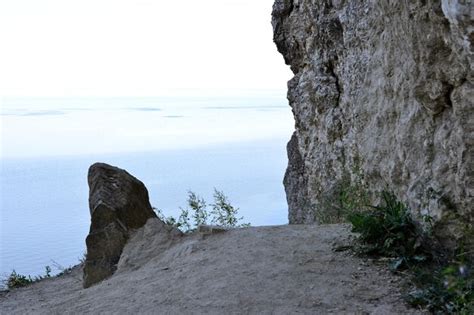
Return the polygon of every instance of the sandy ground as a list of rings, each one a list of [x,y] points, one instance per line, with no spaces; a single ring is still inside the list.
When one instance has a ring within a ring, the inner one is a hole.
[[[69,274],[41,281],[25,288],[16,289],[0,294],[0,314],[75,314],[79,313],[122,314],[136,313],[157,314],[385,314],[416,314],[415,310],[406,307],[400,296],[400,279],[390,273],[383,264],[378,264],[355,257],[349,251],[337,252],[333,248],[349,242],[350,235],[347,225],[329,225],[325,226],[303,225],[243,228],[210,235],[195,234],[183,237],[171,243],[160,243],[156,224],[151,219],[145,227],[134,236],[128,244],[118,272],[106,281],[87,289],[82,289],[82,269],[78,265]]]

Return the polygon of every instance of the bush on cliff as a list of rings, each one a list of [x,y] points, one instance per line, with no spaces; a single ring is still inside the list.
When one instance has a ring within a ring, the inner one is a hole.
[[[415,286],[406,296],[409,303],[414,306],[421,306],[436,314],[474,314],[474,275],[469,268],[469,263],[456,259],[445,265],[428,268],[418,268],[413,271],[412,281]]]
[[[408,302],[414,306],[421,306],[436,314],[474,314],[474,274],[472,268],[472,262],[464,249],[459,249],[457,254],[449,259],[441,259],[435,255],[429,241],[431,237],[421,230],[412,218],[409,210],[405,204],[398,200],[393,193],[385,191],[381,195],[382,202],[376,206],[370,206],[363,209],[353,209],[347,212],[347,220],[351,223],[353,232],[359,233],[358,253],[388,257],[392,258],[390,267],[394,271],[408,268],[411,275],[411,284],[412,288],[406,295]]]
[[[429,253],[423,246],[424,240],[424,236],[412,218],[408,209],[405,204],[399,201],[393,193],[385,191],[381,192],[381,203],[376,206],[370,206],[368,210],[364,211],[357,211],[349,212],[347,216],[348,221],[352,224],[352,231],[358,233],[362,244],[361,249],[365,254],[380,255],[395,258],[392,265],[394,269],[407,266],[413,263],[417,263],[428,259]]]
[[[250,223],[240,223],[245,218],[241,217],[238,217],[238,211],[239,209],[232,206],[226,195],[221,191],[214,189],[214,203],[210,204],[212,209],[208,210],[206,201],[194,192],[189,191],[187,200],[188,206],[187,208],[180,208],[181,213],[177,219],[171,216],[165,216],[161,210],[154,208],[159,218],[167,224],[174,226],[185,232],[193,232],[198,226],[211,224],[227,228],[236,227],[241,227],[250,226]]]
[[[17,288],[26,286],[46,278],[50,278],[51,276],[51,267],[46,265],[45,270],[45,275],[41,276],[37,276],[33,278],[29,275],[28,276],[21,274],[17,273],[14,269],[12,272],[7,278],[3,280],[5,286],[9,289]]]

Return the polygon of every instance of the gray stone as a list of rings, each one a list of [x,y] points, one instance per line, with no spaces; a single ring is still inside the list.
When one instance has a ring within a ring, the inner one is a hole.
[[[198,233],[203,236],[222,233],[227,231],[228,229],[225,228],[221,226],[211,225],[199,225],[197,228]]]
[[[347,177],[351,181],[361,180],[373,194],[387,188],[408,204],[415,217],[430,216],[435,220],[435,231],[447,243],[455,243],[467,229],[472,231],[474,219],[473,202],[473,186],[474,98],[472,65],[474,30],[473,7],[470,1],[452,0],[434,1],[410,0],[394,1],[304,0],[276,0],[273,8],[272,21],[275,43],[294,73],[294,77],[288,84],[288,98],[295,117],[295,133],[288,146],[289,163],[284,182],[288,200],[290,223],[308,223],[316,220],[316,212],[324,211],[324,200],[333,199],[338,185]]]
[[[86,239],[87,253],[84,268],[83,286],[86,288],[112,275],[115,271],[123,249],[128,239],[133,231],[144,226],[148,219],[157,217],[150,204],[147,190],[143,183],[124,170],[102,163],[96,163],[91,166],[88,173],[89,195],[89,203],[91,218],[90,232]]]
[[[289,222],[307,222],[305,216],[310,213],[307,209],[305,203],[308,198],[305,193],[307,192],[306,187],[306,178],[304,175],[304,162],[299,151],[298,140],[295,132],[287,145],[288,161],[288,166],[285,173],[284,182],[285,190],[289,207],[293,211],[289,211],[288,218],[289,216]]]

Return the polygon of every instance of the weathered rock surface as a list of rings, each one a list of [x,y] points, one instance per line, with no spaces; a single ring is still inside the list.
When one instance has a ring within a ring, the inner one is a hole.
[[[90,232],[86,239],[87,253],[84,269],[83,286],[88,287],[112,275],[115,271],[125,244],[133,231],[145,225],[148,219],[156,216],[150,204],[147,190],[143,183],[122,169],[101,163],[97,163],[90,166],[88,177],[89,191],[89,202],[91,218]]]
[[[288,198],[290,223],[315,222],[315,212],[324,211],[324,201],[333,198],[342,183],[360,181],[373,193],[388,188],[409,205],[416,217],[427,215],[434,219],[436,232],[446,241],[458,239],[467,229],[471,229],[474,220],[473,199],[473,186],[474,98],[472,65],[474,32],[472,1],[452,0],[435,1],[431,0],[364,1],[334,0],[276,0],[273,9],[274,41],[295,75],[289,83],[288,98],[294,114],[296,130],[288,146],[289,164],[284,182]]]

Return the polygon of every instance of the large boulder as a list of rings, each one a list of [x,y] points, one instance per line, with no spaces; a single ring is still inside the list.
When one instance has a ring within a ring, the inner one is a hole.
[[[91,224],[89,234],[86,239],[87,253],[84,269],[83,286],[86,288],[112,275],[115,271],[123,249],[128,239],[133,231],[144,226],[148,219],[156,217],[149,200],[148,192],[144,184],[124,170],[102,163],[96,163],[89,168],[88,179],[89,189],[89,203],[91,218]]]

